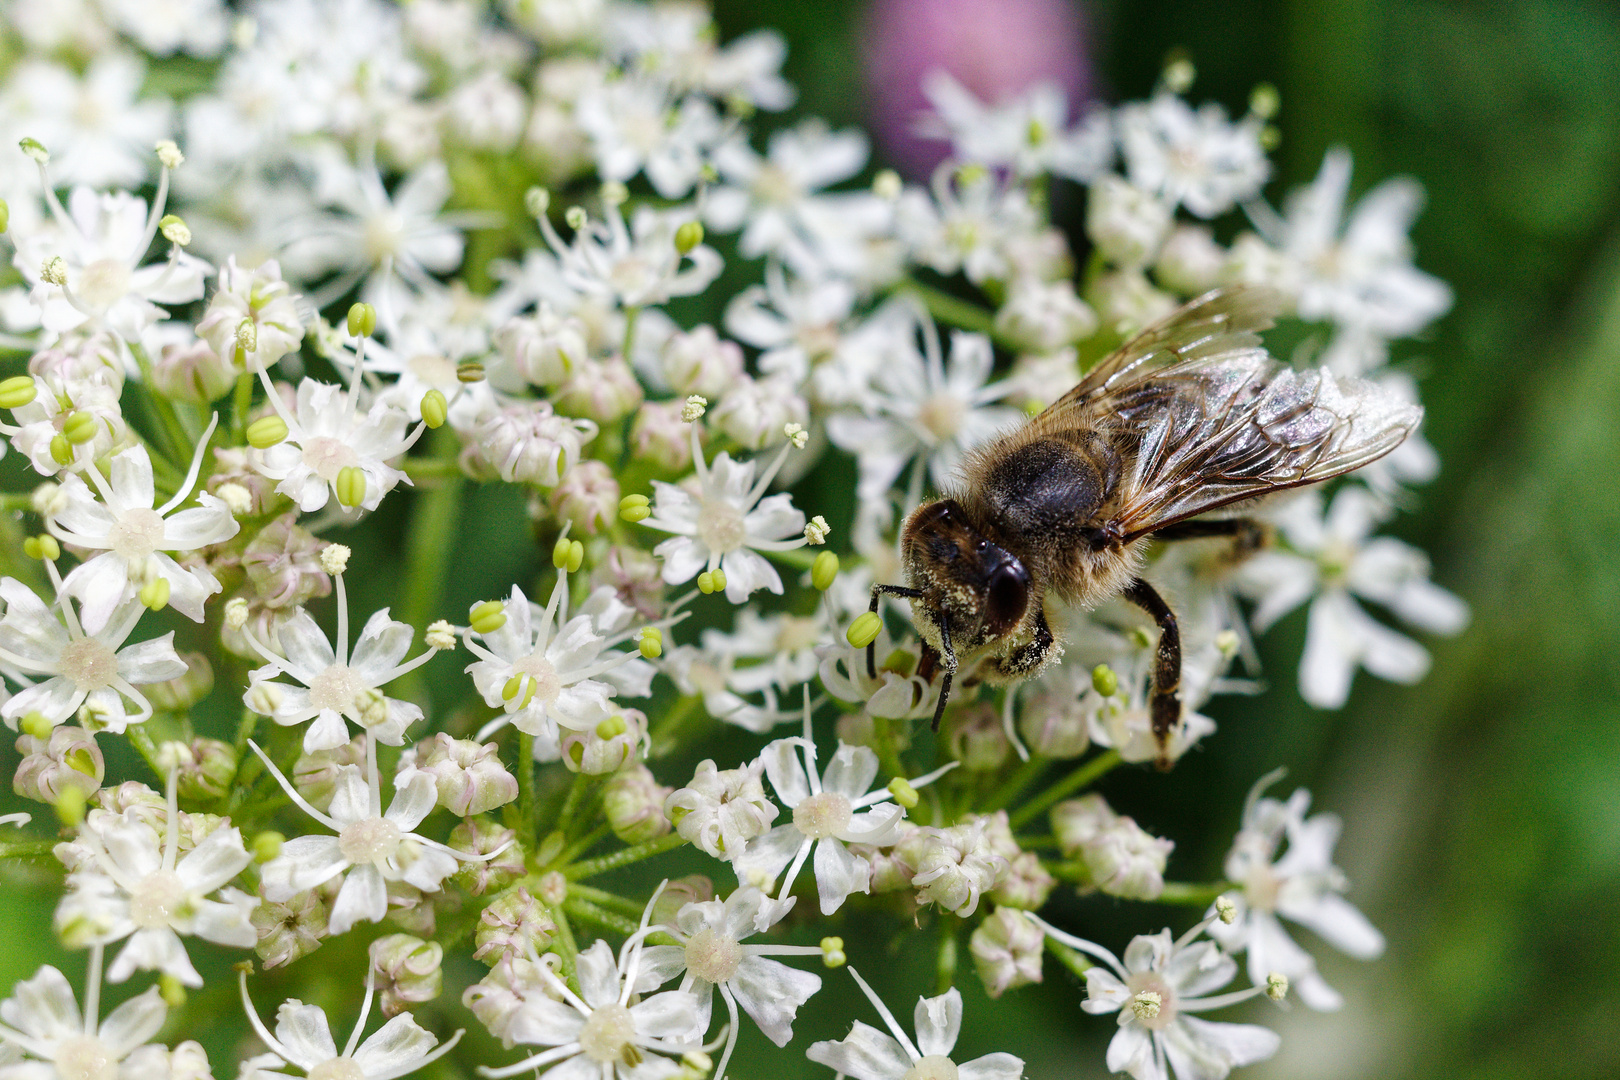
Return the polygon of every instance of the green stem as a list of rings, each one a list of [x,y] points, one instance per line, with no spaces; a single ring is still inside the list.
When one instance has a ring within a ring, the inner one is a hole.
[[[408,538],[403,583],[406,589],[396,617],[421,631],[438,614],[448,570],[453,561],[445,555],[454,549],[460,525],[464,480],[458,471],[439,484],[425,488],[415,497],[408,526]],[[399,681],[403,696],[428,704],[428,683],[423,668],[417,668]],[[447,426],[434,433],[433,444],[435,450],[445,449],[447,440],[453,445],[455,437]]]
[[[584,860],[564,868],[562,872],[570,880],[581,880],[674,850],[686,843],[685,838],[673,832],[662,837],[612,853],[592,859]]]
[[[1005,807],[1015,799],[1051,765],[1051,760],[1038,755],[1032,755],[1028,761],[1022,763],[1007,780],[992,793],[983,808],[987,814]]]
[[[559,865],[566,865],[571,863],[611,834],[611,826],[605,822],[599,825],[584,837],[578,840],[565,849],[555,862]]]
[[[1065,967],[1078,977],[1084,978],[1086,971],[1095,965],[1083,955],[1047,936],[1045,942],[1047,950]]]
[[[603,908],[617,911],[621,914],[639,919],[645,906],[633,900],[608,891],[599,889],[580,883],[570,883],[568,887],[569,897],[584,900]]]
[[[1078,767],[1039,796],[1019,808],[1010,815],[1010,823],[1015,830],[1026,824],[1060,800],[1092,783],[1123,762],[1118,750],[1110,749]]]
[[[593,789],[597,778],[582,772],[574,774],[572,781],[556,816],[553,820],[553,828],[566,832],[569,824],[579,815],[579,811]]]
[[[234,389],[231,428],[231,444],[241,446],[246,440],[247,418],[251,409],[256,379],[252,373],[245,372],[237,377]]]
[[[940,928],[940,937],[936,960],[936,994],[942,994],[948,991],[953,985],[958,956],[958,939],[957,934],[959,921],[953,916],[942,915],[939,920]]]
[[[636,330],[639,319],[640,308],[636,306],[630,306],[625,309],[625,324],[621,354],[623,358],[627,363],[631,362],[632,353]]]
[[[445,460],[431,457],[413,458],[408,457],[399,466],[411,480],[444,479],[463,476],[458,463],[454,460]]]
[[[167,775],[161,767],[158,756],[158,749],[150,733],[144,724],[128,726],[126,734],[132,746],[137,750],[160,781],[167,783]]]
[[[806,570],[812,567],[819,550],[807,546],[783,550],[770,550],[759,552],[771,560],[799,570]]]
[[[1157,900],[1162,903],[1202,907],[1206,907],[1211,904],[1222,894],[1234,888],[1231,882],[1219,881],[1211,883],[1166,882]]]
[[[899,755],[891,729],[892,720],[886,717],[873,717],[874,729],[874,739],[880,762],[883,768],[891,777],[906,778],[907,773]]]
[[[556,925],[556,935],[554,939],[553,948],[562,961],[562,978],[577,993],[580,989],[575,972],[575,960],[578,951],[577,946],[571,927],[564,909],[565,905],[546,905]]]
[[[56,841],[16,841],[7,843],[0,843],[0,859],[16,858],[20,859],[48,857],[52,855]]]
[[[129,348],[138,365],[148,400],[159,423],[163,441],[167,444],[165,456],[177,465],[188,462],[193,440],[186,432],[170,402],[156,391],[153,368],[144,348],[138,344],[131,341]]]
[[[537,828],[537,821],[535,763],[533,750],[534,736],[526,732],[519,731],[517,777],[519,788],[518,810],[519,818],[517,830],[520,842],[527,852],[533,852]]]
[[[634,920],[606,910],[584,899],[571,896],[564,904],[568,912],[574,916],[626,935],[633,933],[638,929],[638,923]]]

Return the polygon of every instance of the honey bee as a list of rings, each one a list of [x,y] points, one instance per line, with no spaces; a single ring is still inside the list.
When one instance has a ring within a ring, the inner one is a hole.
[[[1274,360],[1259,341],[1281,308],[1280,296],[1262,288],[1218,289],[1188,303],[1115,350],[1047,410],[968,454],[953,485],[908,515],[900,537],[906,585],[875,585],[871,611],[885,593],[909,599],[913,622],[925,644],[922,672],[943,671],[933,725],[937,731],[956,671],[978,664],[974,678],[998,685],[1030,678],[1062,653],[1045,610],[1049,594],[1088,609],[1119,594],[1146,611],[1160,629],[1149,708],[1160,768],[1169,768],[1169,738],[1180,722],[1181,643],[1176,615],[1140,573],[1149,541],[1229,536],[1240,546],[1255,546],[1265,534],[1257,521],[1236,516],[1190,521],[1203,513],[1338,476],[1372,462],[1397,447],[1421,420],[1422,410],[1363,380],[1336,377],[1325,370],[1295,370]]]

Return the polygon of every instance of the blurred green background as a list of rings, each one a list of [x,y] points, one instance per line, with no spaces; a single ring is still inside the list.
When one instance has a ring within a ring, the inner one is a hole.
[[[1342,142],[1355,152],[1357,193],[1392,173],[1414,174],[1431,197],[1414,233],[1419,264],[1454,285],[1457,305],[1425,342],[1403,345],[1396,360],[1419,374],[1443,473],[1392,530],[1433,554],[1436,580],[1471,602],[1475,622],[1459,640],[1434,643],[1435,669],[1415,690],[1359,679],[1348,709],[1326,714],[1303,705],[1292,685],[1304,624],[1298,612],[1262,643],[1271,690],[1215,706],[1222,732],[1168,776],[1122,770],[1102,787],[1117,807],[1178,844],[1170,876],[1187,881],[1215,877],[1249,784],[1278,764],[1315,792],[1317,805],[1347,819],[1338,859],[1353,881],[1350,895],[1390,938],[1384,960],[1356,965],[1299,933],[1349,1003],[1341,1013],[1250,1011],[1285,1034],[1281,1055],[1242,1074],[1257,1078],[1614,1077],[1620,1069],[1620,578],[1611,555],[1620,543],[1620,129],[1620,9],[1604,3],[1311,0],[1241,4],[1121,1],[1086,5],[1093,86],[1109,102],[1147,96],[1171,49],[1186,49],[1200,73],[1190,96],[1242,111],[1256,82],[1280,88],[1282,141],[1271,197],[1313,176],[1327,147]],[[1047,982],[990,1003],[970,984],[959,1060],[999,1048],[1021,1053],[1033,1078],[1100,1076],[1111,1021],[1081,1014],[1079,982],[1048,963]],[[864,121],[857,0],[718,0],[724,36],[773,25],[789,38],[787,73],[802,95],[787,119],[820,114],[838,125]],[[839,976],[806,1010],[788,1054],[745,1036],[733,1076],[826,1077],[800,1055],[808,1040],[843,1036],[851,1019],[878,1020]],[[900,1015],[932,985],[933,937],[849,926]],[[51,885],[12,878],[0,987],[58,955],[48,936]],[[1191,922],[1189,910],[1090,901],[1065,910],[1069,926],[1118,949],[1132,933]],[[520,581],[533,560],[517,537],[511,550],[486,551],[480,578]],[[445,610],[492,591],[455,580]],[[209,969],[209,990],[229,1008],[224,965]],[[358,610],[389,602],[377,586],[356,588]],[[276,983],[267,980],[260,1006],[269,1013]]]

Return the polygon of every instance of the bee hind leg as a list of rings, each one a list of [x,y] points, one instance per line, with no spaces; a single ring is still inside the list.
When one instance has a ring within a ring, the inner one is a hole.
[[[1181,708],[1179,689],[1182,659],[1178,620],[1169,606],[1152,586],[1138,577],[1132,581],[1122,594],[1126,599],[1140,607],[1152,617],[1160,629],[1149,707],[1153,733],[1158,746],[1157,766],[1161,771],[1170,769],[1172,763],[1168,751],[1170,736],[1180,720]]]
[[[1164,527],[1150,534],[1153,539],[1167,541],[1191,540],[1222,537],[1230,537],[1233,541],[1230,556],[1232,563],[1240,563],[1258,551],[1270,545],[1273,533],[1273,527],[1255,518],[1234,517],[1185,521]]]

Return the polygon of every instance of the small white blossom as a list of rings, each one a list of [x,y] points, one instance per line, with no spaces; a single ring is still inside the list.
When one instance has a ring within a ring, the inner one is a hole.
[[[934,998],[919,998],[914,1015],[915,1042],[908,1038],[896,1019],[852,966],[849,970],[886,1024],[892,1036],[856,1020],[849,1035],[842,1040],[817,1042],[806,1051],[809,1059],[861,1080],[912,1080],[959,1077],[963,1080],[1021,1080],[1024,1074],[1023,1060],[1005,1052],[992,1053],[958,1065],[949,1058],[960,1032],[963,1012],[961,994],[955,987]]]
[[[673,792],[665,799],[664,812],[680,835],[695,846],[717,859],[730,860],[742,856],[749,841],[765,833],[780,811],[766,796],[761,779],[765,761],[756,759],[735,769],[720,770],[711,759],[700,762],[689,785]]]
[[[723,181],[707,192],[703,215],[710,225],[722,232],[742,231],[737,248],[745,258],[788,254],[794,245],[806,242],[806,217],[814,215],[823,199],[820,189],[855,176],[867,162],[868,146],[865,134],[854,130],[832,132],[819,120],[810,120],[793,128],[776,131],[770,138],[766,157],[759,156],[740,138],[729,140],[716,149],[713,161]]]
[[[1163,91],[1147,102],[1127,104],[1118,110],[1115,122],[1122,154],[1131,182],[1144,190],[1162,196],[1172,207],[1179,204],[1201,218],[1211,218],[1258,194],[1270,174],[1270,164],[1260,143],[1261,120],[1251,115],[1233,124],[1218,104],[1207,103],[1195,112],[1181,97]]]
[[[1053,82],[1036,83],[1020,94],[995,105],[985,105],[944,69],[925,74],[921,88],[938,115],[923,126],[924,133],[950,139],[956,160],[992,168],[1010,168],[1018,177],[1036,177],[1047,173],[1089,184],[1113,160],[1113,131],[1107,110],[1093,109],[1072,128],[1067,125],[1068,102],[1062,88]]]
[[[363,411],[357,406],[358,391],[308,379],[300,381],[293,410],[288,411],[260,368],[261,378],[289,433],[283,441],[255,454],[256,471],[278,483],[276,490],[294,501],[305,514],[319,510],[335,497],[344,468],[358,468],[364,479],[364,490],[357,507],[372,511],[399,482],[411,483],[406,474],[388,463],[402,456],[420,434],[421,429],[407,435],[408,417],[400,408],[380,402]]]
[[[46,964],[31,978],[17,983],[11,996],[0,1003],[0,1051],[11,1051],[10,1060],[0,1067],[10,1075],[34,1076],[44,1080],[84,1080],[88,1077],[106,1075],[142,1077],[155,1065],[166,1075],[167,1053],[162,1046],[148,1044],[164,1025],[168,1010],[156,985],[121,1004],[100,1021],[93,1015],[81,1018],[80,1008],[65,977],[55,968]],[[87,1001],[93,1013],[101,987],[92,985],[87,991]]]

